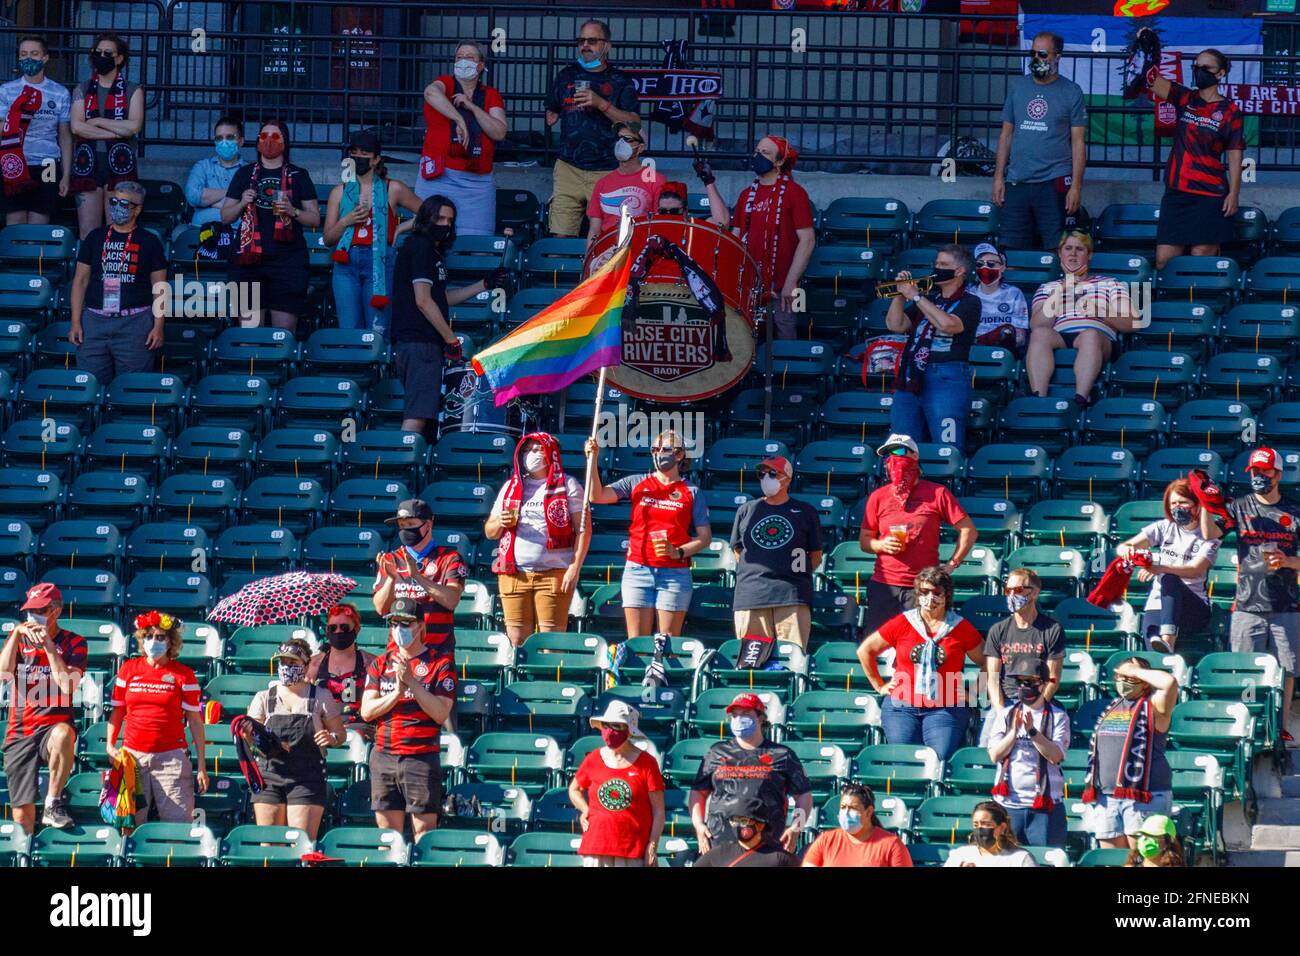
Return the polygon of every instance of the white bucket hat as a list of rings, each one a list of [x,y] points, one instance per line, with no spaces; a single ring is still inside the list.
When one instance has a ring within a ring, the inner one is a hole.
[[[621,723],[627,725],[630,737],[641,737],[638,726],[639,714],[637,710],[625,701],[618,699],[612,699],[608,703],[603,714],[591,717],[589,723],[592,728],[599,730],[604,723]]]

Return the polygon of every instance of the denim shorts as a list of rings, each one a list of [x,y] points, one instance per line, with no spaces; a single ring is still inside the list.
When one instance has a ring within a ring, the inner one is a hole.
[[[686,611],[690,605],[693,586],[689,568],[658,568],[643,565],[629,561],[625,566],[621,587],[622,603],[625,608],[653,608],[668,612]]]
[[[1172,806],[1172,790],[1152,791],[1150,802],[1141,803],[1131,799],[1117,798],[1105,793],[1100,794],[1099,802],[1088,809],[1088,825],[1097,839],[1112,839],[1137,832],[1145,818],[1152,814],[1169,814]]]

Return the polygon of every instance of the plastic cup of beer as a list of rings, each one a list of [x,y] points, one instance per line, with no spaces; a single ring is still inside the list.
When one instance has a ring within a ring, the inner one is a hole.
[[[1270,569],[1275,570],[1280,568],[1284,555],[1277,544],[1271,542],[1262,546],[1261,551],[1262,556],[1266,564]]]
[[[579,79],[574,81],[574,87],[575,93],[591,89],[591,81],[587,79]]]
[[[909,525],[898,525],[890,526],[889,530],[890,536],[901,544],[906,544],[909,529]]]
[[[649,533],[656,557],[665,558],[668,552],[668,534],[666,530],[653,530]]]
[[[501,523],[506,527],[514,527],[517,525],[519,512],[518,508],[512,507],[506,507],[502,509],[501,518]]]

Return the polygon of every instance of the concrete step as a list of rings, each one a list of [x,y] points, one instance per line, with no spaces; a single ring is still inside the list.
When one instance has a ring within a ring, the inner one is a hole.
[[[1300,867],[1300,850],[1244,850],[1229,852],[1227,859],[1227,867]]]
[[[1262,850],[1300,850],[1300,825],[1257,824],[1252,828],[1251,839],[1251,849]]]
[[[1256,822],[1260,824],[1273,824],[1300,827],[1300,797],[1283,797],[1273,799],[1265,798],[1259,799],[1259,815]]]

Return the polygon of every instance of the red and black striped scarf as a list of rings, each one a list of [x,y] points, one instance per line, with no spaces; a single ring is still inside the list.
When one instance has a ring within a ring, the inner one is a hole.
[[[1115,798],[1145,803],[1151,800],[1150,779],[1154,749],[1154,727],[1152,695],[1149,691],[1139,700],[1134,708],[1124,743],[1113,792]],[[1090,745],[1087,770],[1082,798],[1083,803],[1097,803],[1100,795],[1098,787],[1099,762],[1098,753],[1101,725],[1111,711],[1126,702],[1120,697],[1102,713],[1095,728]]]
[[[1051,812],[1056,805],[1050,794],[1049,761],[1039,752],[1034,799],[1032,805],[1033,810]],[[1011,759],[1020,740],[1017,740],[998,767],[994,785],[991,791],[992,796],[1008,796],[1011,770]],[[1050,701],[1045,701],[1043,712],[1043,722],[1041,732],[1050,740],[1054,728],[1053,707]],[[1022,701],[1013,706],[1007,718],[1009,726],[1014,727],[1021,708],[1029,709],[1032,716],[1033,710]]]
[[[263,253],[263,241],[256,209],[258,196],[246,206],[242,214],[237,249],[237,262],[242,265],[251,265],[260,261]],[[284,216],[276,216],[273,237],[277,242],[287,243],[293,240],[292,220]],[[288,175],[289,164],[286,159],[281,166],[279,189],[283,194],[286,201],[292,203],[292,177]],[[252,169],[250,184],[255,193],[259,192],[263,174],[263,168],[259,160]]]
[[[103,116],[116,121],[127,120],[129,112],[129,99],[127,95],[127,70],[123,67],[118,70],[109,94],[102,109],[99,100],[100,75],[93,71],[85,86],[83,105],[85,119],[89,120]],[[92,191],[101,187],[95,178],[95,142],[84,140],[77,144],[69,190],[75,192]],[[119,182],[134,179],[136,170],[135,149],[128,140],[106,141],[110,162],[109,176],[106,188],[111,189]]]
[[[29,84],[24,84],[22,92],[18,94],[6,115],[4,125],[0,132],[0,171],[3,175],[4,194],[11,196],[33,188],[36,184],[30,174],[24,152],[24,141],[32,119],[40,108],[42,101],[42,90]]]

